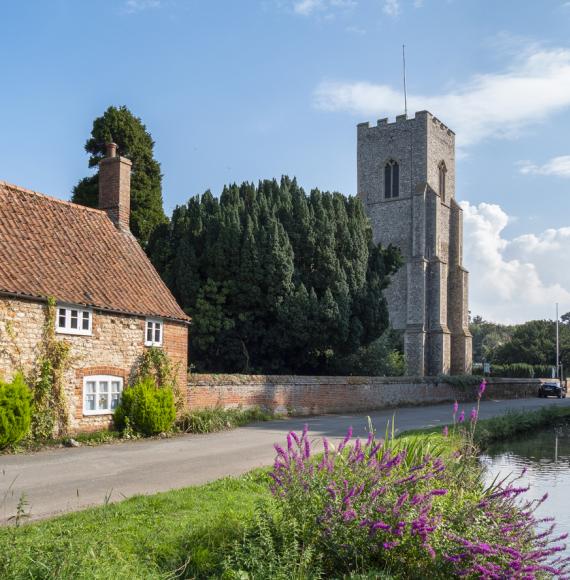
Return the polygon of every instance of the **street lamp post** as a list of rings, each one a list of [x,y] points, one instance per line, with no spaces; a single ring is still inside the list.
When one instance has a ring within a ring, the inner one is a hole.
[[[560,304],[556,303],[556,377],[560,380],[561,378],[560,373],[559,350],[559,315],[558,308]]]

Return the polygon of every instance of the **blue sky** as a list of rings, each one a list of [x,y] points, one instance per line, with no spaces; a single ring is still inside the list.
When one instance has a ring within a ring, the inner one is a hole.
[[[356,193],[355,123],[401,113],[401,44],[406,43],[410,110],[429,109],[456,131],[458,144],[457,191],[465,210],[465,262],[471,273],[471,310],[494,320],[514,321],[553,315],[553,302],[559,301],[563,312],[570,310],[570,6],[569,0],[267,0],[101,0],[85,2],[70,0],[0,2],[2,89],[0,96],[0,179],[67,199],[74,184],[88,173],[84,144],[94,119],[110,105],[126,105],[145,122],[156,142],[156,157],[162,164],[166,210],[209,188],[217,195],[224,183],[295,174],[303,186]]]

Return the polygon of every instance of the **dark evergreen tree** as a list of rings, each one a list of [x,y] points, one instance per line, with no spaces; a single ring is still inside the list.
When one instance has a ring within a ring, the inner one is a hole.
[[[154,158],[153,153],[154,141],[139,117],[134,116],[125,106],[117,107],[110,106],[102,116],[95,119],[90,137],[85,144],[85,151],[90,154],[89,167],[96,167],[104,156],[106,143],[113,141],[118,145],[118,153],[132,161],[131,187],[131,212],[130,225],[133,233],[145,248],[152,233],[157,227],[166,222],[166,217],[163,210],[162,189],[162,177],[159,164]],[[72,202],[96,208],[98,204],[98,173],[79,181],[73,191]]]
[[[294,180],[284,177],[280,181],[274,180],[225,186],[218,202],[209,191],[175,210],[170,225],[156,229],[149,245],[151,258],[193,321],[190,336],[190,359],[198,369],[211,371],[325,373],[393,372],[397,365],[387,366],[387,360],[393,361],[396,342],[384,336],[388,328],[387,307],[382,292],[401,263],[396,248],[383,248],[373,243],[370,225],[359,200],[336,193],[313,191],[307,196]]]

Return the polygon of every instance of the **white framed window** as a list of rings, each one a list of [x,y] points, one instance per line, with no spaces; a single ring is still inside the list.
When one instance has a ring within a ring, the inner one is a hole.
[[[163,338],[163,321],[159,319],[146,319],[145,324],[145,346],[162,346]]]
[[[123,378],[109,375],[97,375],[95,376],[86,376],[83,380],[83,415],[89,415],[112,414],[117,407],[120,401],[123,389]]]
[[[57,305],[56,322],[56,332],[65,334],[84,335],[92,335],[92,310],[75,306]]]

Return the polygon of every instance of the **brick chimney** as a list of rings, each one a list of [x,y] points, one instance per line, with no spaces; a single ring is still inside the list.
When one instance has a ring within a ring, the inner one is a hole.
[[[128,159],[117,155],[117,145],[114,143],[106,143],[106,157],[99,162],[99,208],[105,210],[111,219],[119,229],[124,229],[129,230],[130,206],[130,178],[132,162]]]

